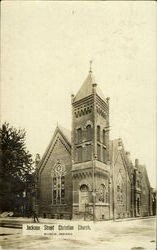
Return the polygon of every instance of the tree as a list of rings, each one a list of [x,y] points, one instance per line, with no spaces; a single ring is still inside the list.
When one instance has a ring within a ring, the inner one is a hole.
[[[0,129],[0,143],[1,141],[0,154],[0,208],[3,212],[3,210],[13,210],[17,207],[19,207],[22,200],[24,190],[26,190],[29,184],[32,180],[33,166],[32,155],[27,151],[25,143],[25,139],[26,133],[24,129],[17,129],[11,126],[5,122]]]

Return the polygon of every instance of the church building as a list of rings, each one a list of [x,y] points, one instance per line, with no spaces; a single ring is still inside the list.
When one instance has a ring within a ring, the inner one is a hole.
[[[36,194],[35,205],[40,217],[63,219],[86,220],[106,220],[130,217],[145,216],[152,215],[152,189],[150,185],[145,166],[141,165],[136,158],[135,164],[132,163],[129,152],[125,151],[122,139],[117,139],[110,141],[110,98],[105,98],[95,81],[90,67],[88,75],[77,94],[71,96],[72,114],[72,127],[70,131],[58,125],[46,150],[42,158],[38,162],[36,172]]]

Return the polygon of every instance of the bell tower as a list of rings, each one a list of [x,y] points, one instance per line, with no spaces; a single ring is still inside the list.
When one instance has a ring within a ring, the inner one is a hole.
[[[90,67],[88,75],[77,94],[72,96],[72,164],[73,186],[73,218],[81,218],[86,215],[92,219],[96,218],[101,219],[109,219],[109,182],[110,168],[108,164],[109,160],[109,98],[105,98],[95,81],[92,70],[92,62],[90,62]]]

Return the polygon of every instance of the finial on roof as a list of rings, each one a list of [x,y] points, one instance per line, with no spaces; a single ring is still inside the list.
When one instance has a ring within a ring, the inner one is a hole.
[[[92,65],[93,61],[91,59],[90,61],[89,64],[90,62],[90,67],[89,72],[92,72]]]

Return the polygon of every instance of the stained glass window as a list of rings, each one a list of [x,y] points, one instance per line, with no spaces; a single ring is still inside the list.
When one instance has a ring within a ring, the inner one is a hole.
[[[57,163],[54,167],[52,173],[52,198],[53,204],[64,204],[65,202],[65,170],[64,166],[59,163],[61,162],[57,162]]]

